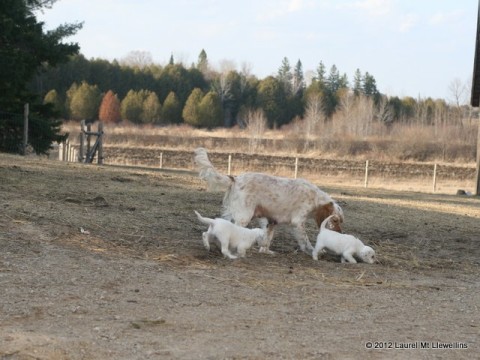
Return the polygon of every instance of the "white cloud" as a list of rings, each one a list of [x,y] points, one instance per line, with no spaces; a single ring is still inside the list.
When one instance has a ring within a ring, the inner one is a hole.
[[[360,0],[358,1],[354,1],[346,4],[340,7],[343,7],[362,10],[367,12],[371,16],[384,16],[388,14],[392,11],[393,5],[393,0]]]
[[[403,33],[407,32],[415,26],[418,22],[419,17],[415,14],[405,14],[407,15],[403,16],[402,20],[399,26],[399,31]]]
[[[305,10],[310,9],[315,7],[315,1],[311,0],[286,0],[280,1],[277,0],[268,2],[266,1],[261,2],[262,10],[259,10],[259,14],[256,19],[262,21],[274,20],[281,17],[287,16],[290,14],[300,12]]]
[[[429,19],[429,23],[432,25],[442,25],[447,23],[451,23],[461,21],[462,17],[465,13],[461,10],[458,10],[447,13],[443,12],[438,12],[432,15]]]

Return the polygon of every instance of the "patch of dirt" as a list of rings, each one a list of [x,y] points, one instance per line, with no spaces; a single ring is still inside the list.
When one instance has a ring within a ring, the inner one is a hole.
[[[261,254],[251,248],[246,258],[233,261],[223,258],[218,248],[208,252],[202,246],[201,233],[205,228],[193,213],[194,208],[209,217],[219,216],[223,194],[206,192],[204,184],[194,176],[170,171],[153,171],[64,163],[0,154],[0,359],[386,359],[422,358],[471,359],[479,352],[480,198],[321,186],[342,204],[346,215],[345,231],[356,235],[376,249],[380,264],[341,264],[337,257],[323,256],[317,263],[305,254],[295,252],[296,245],[287,226],[280,227],[272,245],[275,255]],[[309,237],[313,243],[317,232],[312,222],[308,224]]]

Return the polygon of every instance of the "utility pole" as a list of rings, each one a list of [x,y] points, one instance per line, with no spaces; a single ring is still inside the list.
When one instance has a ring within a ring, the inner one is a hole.
[[[477,29],[476,34],[475,53],[474,57],[473,78],[471,97],[471,105],[474,107],[479,107],[480,103],[480,0],[479,0],[477,18]],[[477,129],[478,133],[477,137],[476,164],[476,179],[475,194],[480,197],[480,116],[477,120],[478,122]]]

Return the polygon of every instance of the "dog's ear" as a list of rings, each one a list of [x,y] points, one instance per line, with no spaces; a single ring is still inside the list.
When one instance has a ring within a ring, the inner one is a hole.
[[[335,213],[335,206],[333,202],[328,203],[321,206],[317,207],[314,214],[314,218],[316,222],[318,227],[320,227],[322,223],[326,218]],[[334,227],[333,231],[341,232],[341,230],[340,225]]]
[[[334,209],[333,204],[333,202],[330,202],[318,207],[315,211],[314,217],[318,227],[320,227],[320,225],[322,225],[323,220],[324,220],[328,217],[333,214]]]

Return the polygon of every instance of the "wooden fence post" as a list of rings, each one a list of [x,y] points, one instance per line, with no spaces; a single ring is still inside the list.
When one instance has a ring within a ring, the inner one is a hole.
[[[98,124],[98,139],[97,158],[97,164],[102,165],[104,161],[103,154],[103,133],[104,135],[103,128],[103,122],[100,121]]]
[[[65,142],[64,141],[63,154],[63,161],[68,161],[68,151],[70,144],[69,145],[69,141],[67,138]]]
[[[229,154],[228,159],[228,171],[227,173],[230,177],[231,173],[231,166],[232,156],[233,155]]]
[[[82,120],[81,123],[81,130],[79,136],[79,156],[78,158],[79,162],[84,162],[85,158],[85,150],[84,146],[85,140],[85,120]]]
[[[163,152],[161,152],[160,155],[160,161],[159,168],[162,169],[163,167]]]
[[[86,126],[87,128],[86,145],[86,153],[89,154],[90,154],[91,150],[91,125],[89,122]]]
[[[295,160],[295,167],[294,174],[294,178],[297,179],[298,171],[298,157],[296,157]]]
[[[23,135],[22,154],[25,155],[26,155],[27,151],[28,140],[28,136],[29,116],[29,105],[27,102],[24,106],[24,130]]]
[[[433,192],[437,191],[436,190],[436,179],[437,169],[437,165],[435,162],[434,166],[433,177]]]
[[[369,164],[369,160],[366,160],[365,171],[365,180],[364,187],[367,188],[368,186],[368,180]]]

